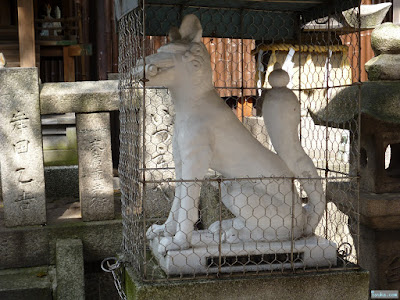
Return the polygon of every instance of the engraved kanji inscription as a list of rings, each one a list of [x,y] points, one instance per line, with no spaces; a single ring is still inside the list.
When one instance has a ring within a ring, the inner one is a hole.
[[[32,202],[36,201],[35,197],[29,192],[22,191],[22,192],[15,201],[16,202],[19,204],[19,209],[22,211],[29,209],[29,208],[32,203]]]
[[[98,139],[93,139],[95,140],[90,141],[90,148],[91,152],[95,155],[101,155],[99,154],[105,150],[104,142],[102,140]]]
[[[28,177],[25,174],[24,176],[25,170],[25,168],[19,168],[15,171],[19,173],[18,181],[23,184],[29,183],[33,181],[33,179]]]
[[[15,152],[18,154],[27,153],[28,151],[28,146],[30,142],[27,140],[21,140],[13,144]]]
[[[29,119],[24,112],[17,111],[17,113],[13,114],[13,115],[10,122],[13,126],[13,130],[21,130],[28,127],[29,123]]]

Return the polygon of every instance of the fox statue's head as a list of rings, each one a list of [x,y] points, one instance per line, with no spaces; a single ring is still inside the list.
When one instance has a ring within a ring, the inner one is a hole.
[[[191,14],[185,16],[179,29],[175,27],[170,30],[169,35],[169,43],[159,48],[155,54],[150,55],[145,58],[145,67],[143,67],[144,63],[142,59],[138,61],[134,72],[139,76],[143,76],[143,69],[145,70],[146,86],[164,86],[171,89],[185,87],[189,89],[199,87],[203,89],[212,88],[212,73],[210,61],[210,56],[205,46],[201,41],[202,35],[202,27],[200,21],[196,16]]]

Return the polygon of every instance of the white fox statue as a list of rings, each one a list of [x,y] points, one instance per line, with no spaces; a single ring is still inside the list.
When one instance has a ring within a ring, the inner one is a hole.
[[[239,180],[223,181],[221,193],[223,203],[233,214],[235,218],[212,224],[209,228],[210,233],[221,234],[222,242],[229,243],[252,241],[285,241],[295,238],[312,235],[322,216],[325,208],[325,198],[321,183],[314,165],[301,146],[298,137],[298,127],[300,119],[300,106],[296,96],[286,88],[287,74],[279,68],[271,75],[273,90],[267,94],[266,105],[263,111],[269,133],[277,154],[265,148],[242,124],[218,95],[212,83],[212,72],[209,53],[202,42],[202,27],[198,18],[194,15],[186,15],[183,20],[180,29],[172,28],[169,35],[170,42],[159,49],[156,53],[145,58],[145,68],[142,60],[138,62],[135,71],[138,76],[146,75],[146,87],[164,86],[170,89],[175,109],[175,124],[173,138],[173,154],[176,171],[176,179],[183,182],[176,184],[174,200],[168,218],[164,224],[153,224],[146,232],[147,239],[159,238],[159,252],[189,248],[194,227],[199,218],[200,183],[192,181],[203,179],[209,168],[218,172],[225,178],[241,178],[276,177],[272,179],[256,180]],[[299,180],[310,199],[307,204],[303,204],[292,181],[293,177],[312,177],[312,180]],[[241,158],[237,160],[237,153],[245,153]]]

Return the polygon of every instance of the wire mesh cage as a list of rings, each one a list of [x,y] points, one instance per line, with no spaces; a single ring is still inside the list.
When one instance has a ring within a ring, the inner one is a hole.
[[[223,1],[191,4],[170,5],[148,0],[119,20],[119,50],[121,143],[119,172],[121,181],[123,224],[123,248],[125,258],[143,281],[152,281],[250,274],[272,274],[357,268],[358,254],[358,217],[359,113],[344,122],[341,116],[350,106],[358,108],[360,103],[359,26],[359,1],[325,1],[273,2],[233,1],[228,8]],[[185,15],[195,14],[202,26],[189,32],[184,28],[168,31],[174,26],[178,27]],[[288,106],[279,106],[281,92],[275,93],[276,89],[284,89],[294,98],[294,117]],[[283,86],[277,86],[271,78],[280,69],[288,79]],[[353,87],[356,92],[350,101],[340,101],[341,91]],[[207,68],[198,78],[185,78],[186,63],[191,71]],[[287,124],[295,123],[288,138]],[[214,88],[207,87],[208,80]]]

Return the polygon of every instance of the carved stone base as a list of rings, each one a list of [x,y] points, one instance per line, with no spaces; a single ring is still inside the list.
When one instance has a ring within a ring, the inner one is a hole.
[[[173,250],[169,251],[164,255],[159,252],[159,238],[153,239],[150,243],[150,247],[153,254],[157,259],[162,269],[169,275],[192,274],[202,274],[215,273],[219,272],[219,262],[221,259],[221,267],[220,272],[225,273],[251,271],[262,271],[280,269],[288,269],[292,268],[291,260],[292,244],[290,241],[280,242],[249,242],[232,244],[224,243],[221,244],[221,255],[219,255],[218,237],[215,237],[206,230],[194,231],[192,238],[193,247],[185,250]],[[336,266],[337,262],[336,252],[337,248],[336,244],[326,239],[316,236],[308,238],[297,240],[293,243],[293,268],[323,267]]]

